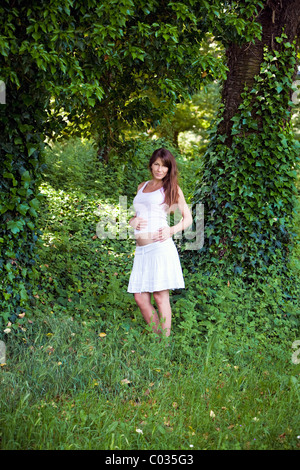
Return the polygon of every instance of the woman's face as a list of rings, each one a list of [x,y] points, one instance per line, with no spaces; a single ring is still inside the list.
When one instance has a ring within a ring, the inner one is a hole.
[[[162,180],[167,174],[168,172],[168,168],[163,162],[161,158],[157,158],[153,164],[151,166],[151,171],[154,178]]]

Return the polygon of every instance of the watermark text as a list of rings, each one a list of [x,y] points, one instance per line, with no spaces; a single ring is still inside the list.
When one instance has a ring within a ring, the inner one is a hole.
[[[0,81],[0,104],[6,104],[6,87],[5,83],[1,80]]]
[[[134,240],[135,236],[134,230],[129,226],[128,222],[129,218],[135,216],[135,211],[132,205],[128,209],[127,200],[127,196],[119,196],[119,204],[117,207],[113,205],[109,205],[103,208],[100,205],[95,213],[100,219],[96,227],[96,233],[99,239],[115,239],[124,240],[129,238]],[[204,244],[204,204],[197,204],[195,208],[195,214],[193,227],[188,227],[184,232],[180,231],[174,234],[174,239],[180,239],[184,238],[186,242],[185,247],[186,250],[198,250],[202,248]],[[139,216],[149,221],[149,229],[145,229],[139,236],[148,236],[148,232],[152,233],[151,226],[151,221],[156,219],[156,210],[155,206],[147,206],[139,205]],[[167,214],[167,220],[169,225],[172,216],[172,225],[178,224],[182,218],[180,211],[175,206],[170,208],[165,207]],[[192,206],[188,204],[189,209],[192,210]]]

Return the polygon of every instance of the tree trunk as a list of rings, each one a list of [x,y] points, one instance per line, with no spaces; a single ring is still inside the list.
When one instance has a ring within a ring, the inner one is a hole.
[[[277,46],[275,38],[280,36],[283,30],[287,36],[287,41],[291,43],[299,36],[300,18],[300,0],[269,0],[266,6],[259,14],[257,20],[262,25],[262,36],[261,40],[256,40],[255,44],[251,43],[240,46],[234,43],[226,50],[227,64],[229,71],[222,93],[222,100],[225,105],[223,120],[219,127],[219,133],[229,135],[232,125],[231,118],[235,115],[242,100],[241,94],[246,84],[250,90],[255,77],[259,72],[261,63],[263,59],[263,51],[266,46],[270,49],[274,50]],[[226,144],[231,144],[230,137]]]
[[[268,271],[281,267],[282,272],[286,272],[293,242],[293,222],[295,194],[295,163],[298,158],[298,153],[290,126],[292,85],[296,71],[296,57],[300,20],[300,0],[269,0],[256,19],[262,26],[262,37],[254,43],[240,45],[232,43],[226,52],[229,70],[222,95],[224,105],[217,130],[204,157],[204,171],[194,197],[194,204],[203,203],[205,210],[205,242],[196,261],[193,254],[189,254],[195,264],[209,265],[209,272],[218,262],[237,273],[252,271]]]

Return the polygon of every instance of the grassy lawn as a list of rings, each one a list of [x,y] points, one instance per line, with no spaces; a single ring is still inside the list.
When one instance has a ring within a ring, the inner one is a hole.
[[[168,347],[164,340],[160,343],[133,318],[125,322],[87,322],[83,325],[71,318],[50,317],[34,321],[24,334],[22,342],[12,340],[9,344],[9,362],[1,371],[1,449],[10,449],[191,449],[296,449],[299,445],[299,418],[297,411],[299,404],[299,367],[291,363],[291,351],[282,351],[281,346],[266,348],[256,345],[253,338],[239,345],[239,349],[231,348],[231,358],[222,350],[218,336],[212,342],[203,338],[191,343],[191,353],[183,353],[181,332],[177,329]]]

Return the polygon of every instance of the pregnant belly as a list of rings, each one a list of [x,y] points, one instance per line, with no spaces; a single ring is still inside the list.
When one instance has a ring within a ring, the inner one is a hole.
[[[146,245],[154,242],[153,238],[154,234],[158,233],[159,228],[163,227],[168,226],[168,224],[166,220],[158,220],[148,219],[148,223],[147,227],[146,227],[141,230],[135,230],[134,233],[136,241],[136,244],[140,246]]]
[[[143,246],[154,242],[153,237],[153,236],[155,232],[144,232],[139,234],[137,233],[135,234],[136,242],[137,245],[139,246]]]

